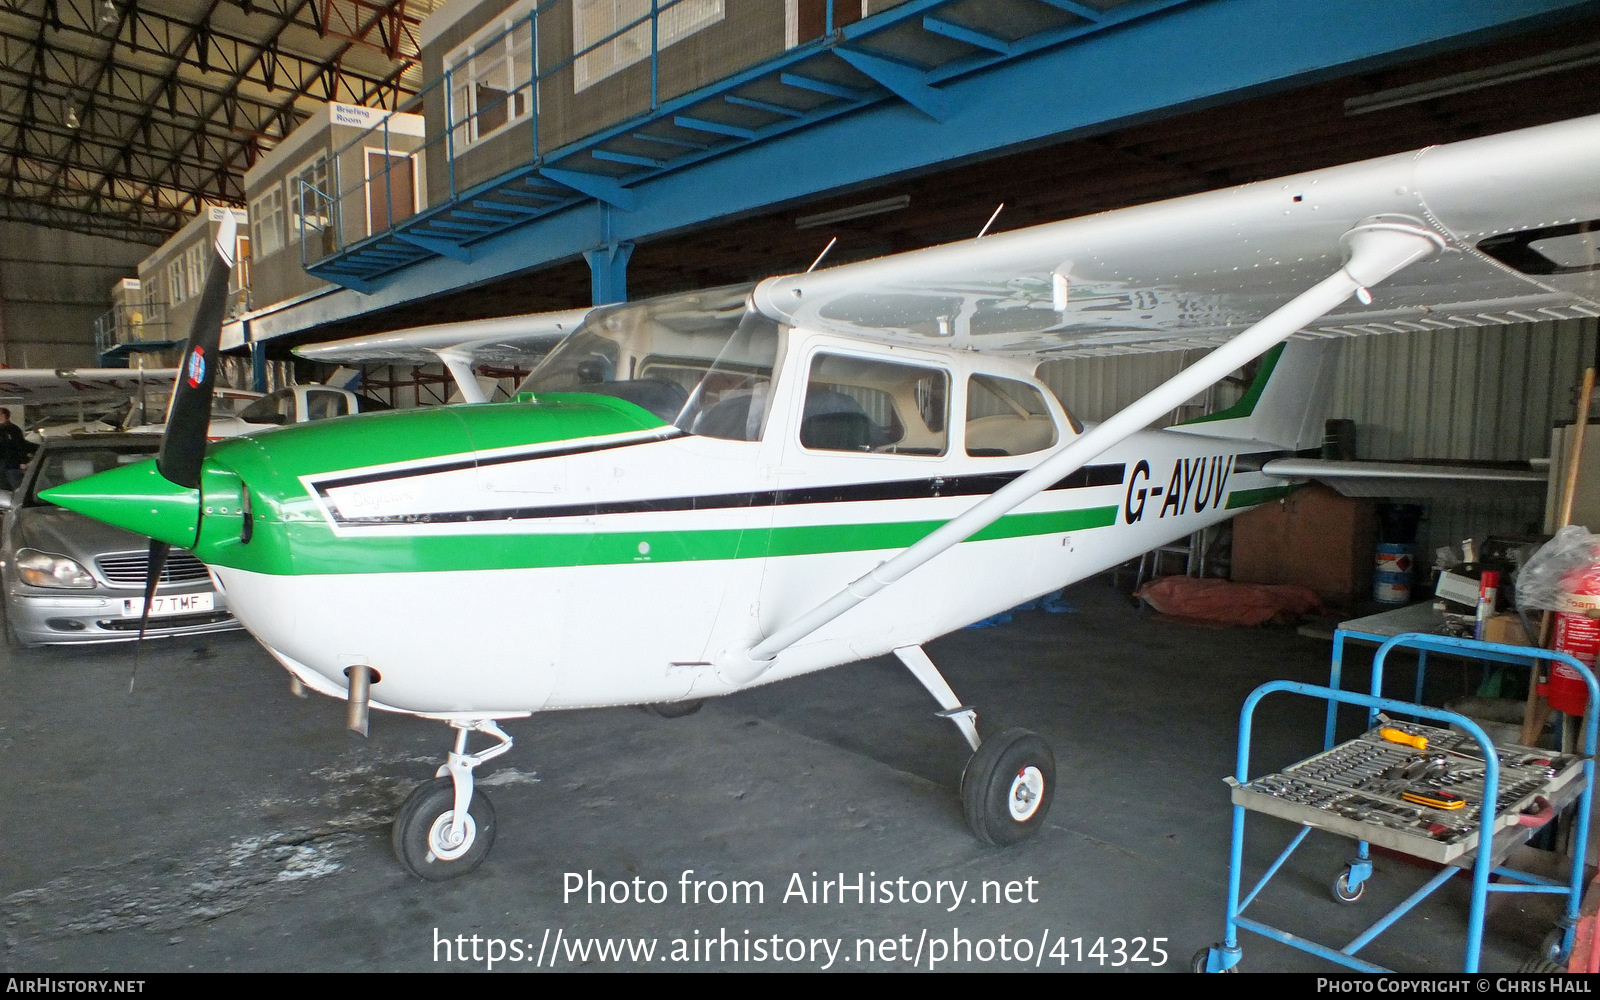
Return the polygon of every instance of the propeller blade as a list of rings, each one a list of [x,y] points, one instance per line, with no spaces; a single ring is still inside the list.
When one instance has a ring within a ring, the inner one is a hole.
[[[231,212],[226,212],[212,247],[213,254],[200,302],[192,324],[182,361],[166,430],[163,435],[157,466],[162,476],[177,485],[193,489],[199,487],[201,466],[205,454],[222,324],[226,316],[229,276],[234,263],[237,224]]]
[[[129,684],[129,694],[133,691],[142,652],[142,645],[147,627],[155,593],[171,547],[169,543],[151,539],[147,556],[147,573],[140,624],[135,650],[135,661]]]
[[[147,627],[154,596],[171,547],[169,543],[151,539],[147,556],[147,577],[144,589],[143,604],[138,638],[142,641]]]

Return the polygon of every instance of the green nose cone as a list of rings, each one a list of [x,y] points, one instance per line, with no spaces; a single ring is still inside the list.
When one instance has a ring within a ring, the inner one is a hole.
[[[159,474],[155,461],[144,461],[43,490],[39,498],[89,517],[180,547],[192,547],[195,542],[199,523],[200,491],[174,484]]]

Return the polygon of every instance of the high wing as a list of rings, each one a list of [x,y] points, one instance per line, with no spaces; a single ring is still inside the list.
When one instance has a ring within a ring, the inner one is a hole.
[[[1341,266],[1344,234],[1365,221],[1398,218],[1421,223],[1442,238],[1444,250],[1371,288],[1371,304],[1349,301],[1303,327],[1304,333],[1338,335],[1492,325],[1600,315],[1600,277],[1592,228],[1600,228],[1600,119],[1592,117],[1437,147],[813,272],[768,279],[756,289],[756,306],[774,319],[861,338],[1053,357],[1214,346],[1246,328]]]
[[[1330,336],[1600,316],[1600,266],[1593,231],[1600,227],[1600,116],[1457,143],[815,272],[767,279],[752,293],[755,307],[779,322],[892,344],[929,344],[1049,358],[1216,345],[1214,350],[1118,413],[1044,455],[1031,469],[749,648],[724,650],[716,656],[722,674],[745,682],[764,674],[778,654],[980,530],[1245,363],[1297,333]]]
[[[84,368],[67,370],[45,369],[0,369],[0,402],[31,406],[65,402],[125,399],[145,389],[169,389],[177,375],[177,369]]]
[[[390,362],[443,363],[450,369],[466,402],[487,401],[472,372],[473,365],[525,362],[541,357],[580,324],[590,309],[571,310],[432,325],[295,348],[295,353],[308,360],[333,363]]]

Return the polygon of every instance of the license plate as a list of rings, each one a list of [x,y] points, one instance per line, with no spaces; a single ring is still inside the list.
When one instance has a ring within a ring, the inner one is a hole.
[[[152,601],[149,615],[153,618],[157,617],[209,612],[214,610],[215,595],[209,592],[192,594],[176,595],[156,595]],[[136,598],[124,598],[122,602],[122,617],[140,617],[143,612],[143,597]]]

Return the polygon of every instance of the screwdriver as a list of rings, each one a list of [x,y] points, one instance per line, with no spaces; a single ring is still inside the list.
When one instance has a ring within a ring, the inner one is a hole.
[[[1410,746],[1418,750],[1426,751],[1428,744],[1427,737],[1409,734],[1396,728],[1384,728],[1379,731],[1379,736],[1390,742]]]

